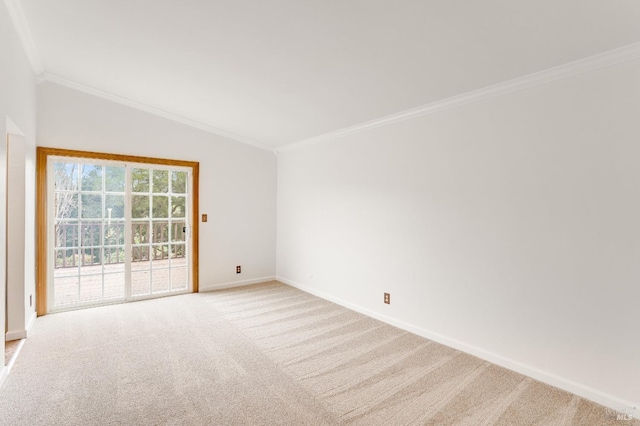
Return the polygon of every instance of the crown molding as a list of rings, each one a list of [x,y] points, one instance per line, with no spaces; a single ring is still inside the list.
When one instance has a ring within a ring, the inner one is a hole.
[[[274,152],[274,148],[265,144],[216,128],[175,114],[147,105],[116,95],[82,84],[78,83],[50,73],[44,73],[39,82],[47,81],[117,103],[177,122],[182,124],[239,142],[258,148],[272,152]]]
[[[23,11],[22,6],[19,0],[4,0],[4,3],[20,39],[29,62],[33,71],[36,76],[40,75],[44,72],[44,68],[39,56]]]
[[[281,146],[276,148],[184,117],[88,86],[45,72],[30,31],[20,0],[3,0],[6,8],[17,32],[36,78],[36,84],[48,81],[153,114],[192,127],[277,154],[286,151],[327,141],[418,117],[427,115],[501,95],[522,90],[613,65],[640,58],[640,43],[636,43],[548,69],[461,94],[386,116]]]
[[[276,149],[277,152],[282,152],[327,141],[384,126],[454,108],[486,99],[526,89],[531,87],[548,83],[613,65],[640,58],[640,43],[636,43],[538,72],[530,74],[434,102],[376,119],[285,145]]]

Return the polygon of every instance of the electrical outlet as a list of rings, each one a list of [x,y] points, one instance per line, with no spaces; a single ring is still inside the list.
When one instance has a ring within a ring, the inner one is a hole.
[[[208,221],[208,217],[207,214],[202,214],[202,222],[206,222]]]
[[[236,273],[239,274],[241,273],[241,266],[236,266]]]
[[[384,303],[386,304],[390,304],[390,293],[384,293]]]

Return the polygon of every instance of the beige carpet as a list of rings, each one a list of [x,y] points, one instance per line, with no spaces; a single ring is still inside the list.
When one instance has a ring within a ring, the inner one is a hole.
[[[617,421],[613,411],[507,370],[353,312],[277,282],[210,293],[188,295],[51,315],[38,319],[0,393],[0,425],[155,425],[159,424],[228,425],[334,425],[338,424],[439,425],[601,425],[640,424],[639,422]]]

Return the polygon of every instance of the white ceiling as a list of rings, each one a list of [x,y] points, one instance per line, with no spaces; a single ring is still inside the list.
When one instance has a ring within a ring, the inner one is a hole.
[[[66,0],[62,1],[10,0],[22,7],[38,56],[46,74],[133,101],[269,147],[279,147],[576,60],[640,41],[640,2],[636,0],[446,0]]]

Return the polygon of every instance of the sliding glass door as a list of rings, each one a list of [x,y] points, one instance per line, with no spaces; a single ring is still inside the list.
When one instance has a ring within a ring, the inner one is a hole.
[[[192,290],[188,242],[190,234],[189,213],[191,177],[189,168],[141,165],[133,163],[118,164],[114,162],[50,157],[47,166],[49,177],[49,236],[50,246],[48,306],[50,312],[76,308],[186,292]]]
[[[187,219],[187,193],[188,173],[184,171],[164,169],[135,167],[130,169],[131,175],[132,237],[131,244],[131,297],[141,297],[177,291],[188,290],[188,253],[186,240],[189,229]]]

